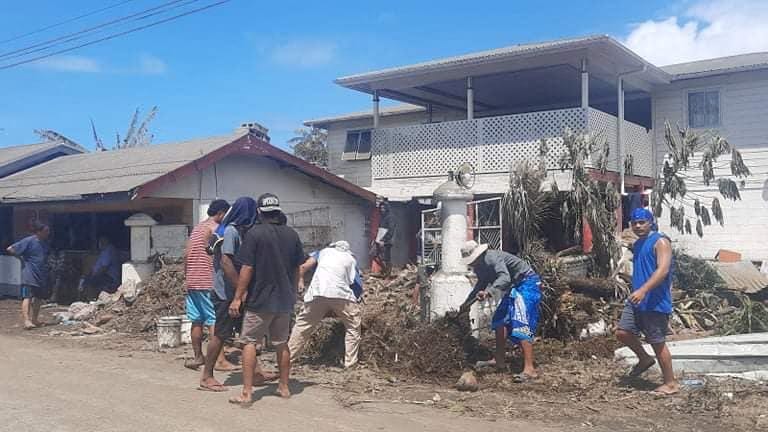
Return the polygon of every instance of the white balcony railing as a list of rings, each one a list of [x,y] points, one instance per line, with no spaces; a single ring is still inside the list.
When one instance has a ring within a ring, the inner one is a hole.
[[[616,143],[616,117],[598,110],[590,108],[588,112],[580,108],[573,108],[430,124],[376,129],[372,135],[372,175],[374,179],[440,176],[466,162],[472,163],[478,173],[492,173],[507,172],[512,164],[524,160],[538,160],[541,139],[546,140],[548,148],[547,159],[548,168],[554,169],[559,168],[559,159],[564,149],[562,139],[563,130],[567,128],[576,131],[590,131],[603,134],[611,147],[612,159],[608,169],[618,171],[618,149]],[[651,133],[641,126],[625,121],[624,138],[627,153],[633,155],[634,174],[650,176],[653,172],[652,145]]]

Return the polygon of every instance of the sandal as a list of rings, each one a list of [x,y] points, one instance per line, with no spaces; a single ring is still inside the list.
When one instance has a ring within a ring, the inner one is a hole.
[[[234,396],[230,398],[229,398],[228,402],[232,404],[238,405],[243,408],[245,408],[249,407],[253,405],[253,400],[251,399],[245,400],[242,395],[238,395],[240,396]]]
[[[538,377],[537,376],[533,376],[526,373],[519,373],[514,376],[513,381],[516,383],[526,383],[534,380]]]
[[[229,390],[223,385],[221,384],[207,384],[201,383],[198,387],[197,389],[201,391],[216,392],[225,392]]]

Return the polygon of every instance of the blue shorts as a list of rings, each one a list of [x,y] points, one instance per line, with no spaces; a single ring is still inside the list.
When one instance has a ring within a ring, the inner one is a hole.
[[[46,287],[42,287],[31,285],[22,285],[20,289],[20,297],[23,299],[35,298],[40,299],[48,299],[50,296],[50,292]]]
[[[522,341],[533,342],[538,325],[541,281],[538,275],[532,273],[514,286],[501,300],[493,316],[491,326],[493,330],[503,326],[507,328],[508,338],[513,344]]]
[[[210,296],[212,292],[209,290],[188,290],[186,297],[186,311],[188,319],[193,323],[204,324],[207,326],[213,326],[215,323],[215,310]]]

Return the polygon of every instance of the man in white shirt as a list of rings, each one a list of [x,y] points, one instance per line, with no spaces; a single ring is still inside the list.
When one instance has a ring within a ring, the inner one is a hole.
[[[358,300],[362,295],[362,286],[357,269],[357,263],[350,251],[349,243],[345,241],[337,241],[321,251],[312,254],[300,268],[300,275],[298,279],[299,291],[304,289],[304,274],[313,267],[318,266],[304,296],[304,306],[296,321],[289,342],[292,363],[298,359],[308,337],[324,317],[330,312],[340,319],[346,328],[345,343],[345,369],[354,366],[358,361],[358,354],[361,331],[361,308]]]

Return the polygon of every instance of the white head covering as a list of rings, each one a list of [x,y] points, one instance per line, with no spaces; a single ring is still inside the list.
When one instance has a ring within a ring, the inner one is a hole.
[[[488,249],[488,244],[478,244],[475,240],[470,240],[465,242],[461,249],[461,253],[462,257],[461,262],[464,265],[469,265],[473,263],[480,255]]]

